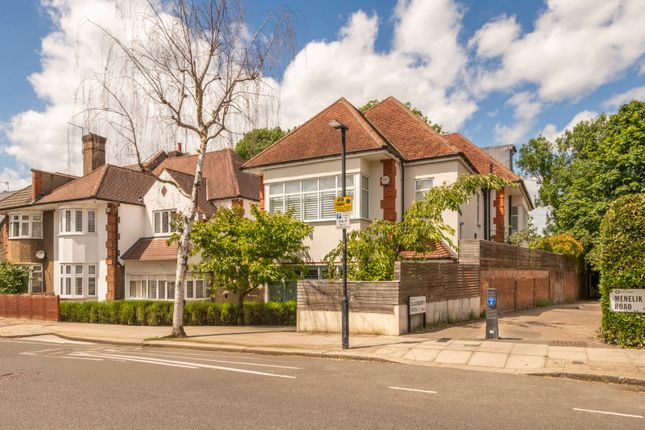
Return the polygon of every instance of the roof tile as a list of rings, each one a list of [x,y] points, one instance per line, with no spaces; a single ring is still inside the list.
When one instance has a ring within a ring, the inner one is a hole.
[[[164,261],[176,259],[178,246],[177,241],[173,242],[169,246],[166,242],[167,238],[140,238],[120,257],[125,260],[154,261]]]

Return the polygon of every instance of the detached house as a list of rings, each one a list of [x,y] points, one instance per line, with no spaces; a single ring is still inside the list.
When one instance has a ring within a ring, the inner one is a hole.
[[[187,211],[193,184],[196,155],[184,155],[181,150],[156,153],[145,162],[148,168],[170,183],[161,183],[149,174],[138,171],[138,166],[117,166],[105,163],[106,139],[95,134],[83,135],[83,175],[78,177],[32,169],[32,184],[0,201],[0,213],[6,217],[1,223],[3,259],[31,267],[29,291],[33,293],[59,294],[63,299],[89,299],[104,300],[144,298],[149,299],[170,299],[174,298],[176,247],[167,245],[166,240],[174,231],[172,213]],[[199,195],[198,216],[202,219],[210,217],[218,207],[240,206],[247,209],[259,200],[259,178],[239,170],[244,161],[230,149],[207,153],[204,164],[204,176]],[[202,275],[189,273],[184,287],[187,300],[207,297],[208,282]]]
[[[347,158],[347,193],[355,198],[350,229],[363,229],[374,219],[400,221],[407,208],[433,186],[454,182],[460,175],[493,173],[515,184],[497,192],[482,189],[462,209],[462,213],[446,212],[443,220],[456,231],[452,239],[456,245],[461,239],[484,239],[503,241],[508,234],[524,229],[527,225],[529,212],[533,206],[523,182],[512,170],[513,145],[508,145],[486,152],[458,133],[439,134],[397,99],[391,97],[362,113],[343,97],[243,165],[243,170],[261,176],[262,183],[260,205],[272,212],[293,209],[296,217],[314,225],[314,232],[309,244],[313,263],[309,276],[320,276],[322,268],[314,266],[341,240],[341,232],[335,228],[334,198],[341,195],[341,133],[329,126],[329,121],[336,120],[348,127],[346,136]],[[432,256],[438,258],[454,258],[456,250],[439,243]]]

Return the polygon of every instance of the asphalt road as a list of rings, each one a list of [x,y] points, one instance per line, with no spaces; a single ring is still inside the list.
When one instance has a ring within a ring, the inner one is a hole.
[[[623,386],[527,376],[370,362],[344,361],[311,358],[197,351],[185,349],[148,348],[43,342],[31,339],[0,339],[0,429],[55,429],[276,428],[363,428],[538,429],[551,428],[574,429],[645,429],[645,394]]]

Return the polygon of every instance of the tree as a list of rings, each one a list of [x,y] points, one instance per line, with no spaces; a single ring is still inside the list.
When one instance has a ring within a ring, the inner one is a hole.
[[[30,271],[29,267],[14,264],[7,262],[0,262],[0,294],[20,294],[27,293],[28,289],[28,283]]]
[[[431,188],[421,201],[415,201],[405,214],[402,223],[383,220],[376,221],[363,230],[349,232],[347,239],[348,278],[352,280],[392,280],[394,276],[394,262],[399,259],[402,251],[413,251],[416,258],[423,258],[424,254],[431,251],[437,242],[444,242],[455,248],[450,236],[454,234],[454,229],[443,222],[443,212],[448,210],[459,212],[462,205],[468,202],[475,193],[482,188],[499,190],[510,183],[494,175],[465,175],[459,177],[456,182]],[[328,265],[330,278],[338,277],[336,263],[342,257],[342,242],[326,255],[324,261]]]
[[[595,267],[600,273],[601,304],[603,313],[600,333],[606,341],[630,347],[645,347],[645,315],[636,313],[620,313],[612,311],[610,307],[609,295],[613,289],[623,289],[642,288],[645,284],[645,216],[643,209],[645,205],[645,193],[624,195],[615,200],[610,206],[602,221],[598,243],[591,256]]]
[[[304,263],[308,258],[308,247],[303,244],[304,239],[312,233],[313,228],[304,222],[294,218],[291,212],[273,214],[260,210],[254,204],[251,208],[251,218],[244,217],[241,208],[220,208],[211,220],[195,224],[191,237],[193,248],[192,252],[201,256],[202,262],[196,265],[196,269],[213,274],[214,285],[238,295],[238,305],[242,305],[245,297],[261,285],[275,283],[287,279],[298,279],[305,270]]]
[[[235,150],[238,155],[247,161],[273,144],[284,136],[285,132],[279,127],[273,128],[263,128],[255,129],[249,132],[245,133],[236,146]]]
[[[592,249],[598,236],[601,221],[611,202],[622,195],[645,192],[645,102],[634,101],[621,107],[617,113],[609,116],[601,115],[594,120],[582,122],[552,142],[541,136],[531,140],[519,150],[518,164],[525,176],[534,177],[540,182],[539,202],[552,208],[548,229],[551,234],[568,233],[581,241],[587,254]]]
[[[431,122],[428,117],[423,114],[422,111],[417,108],[412,106],[411,102],[406,102],[405,106],[409,109],[417,116],[427,123],[438,133],[443,133],[443,128],[440,124]],[[358,109],[363,113],[380,103],[380,100],[376,99],[372,99]]]
[[[172,336],[185,336],[183,325],[184,285],[189,253],[189,240],[195,220],[205,155],[210,145],[221,142],[226,133],[234,133],[247,113],[253,111],[262,90],[263,73],[289,34],[289,15],[271,14],[254,29],[247,25],[240,2],[232,0],[173,0],[159,2],[148,0],[131,40],[99,24],[93,24],[103,32],[110,45],[104,69],[89,76],[82,91],[86,98],[85,112],[97,117],[91,122],[95,127],[102,118],[118,136],[128,143],[135,156],[141,171],[154,176],[143,163],[141,153],[144,138],[159,140],[182,136],[198,148],[192,190],[188,194],[176,188],[190,200],[189,209],[182,216],[182,227],[178,242]],[[156,180],[175,185],[156,176]],[[160,133],[165,127],[167,136]]]
[[[582,255],[584,249],[582,243],[570,235],[565,233],[565,234],[554,235],[535,239],[534,241],[530,242],[529,247],[532,249],[537,249],[564,255],[576,258]]]

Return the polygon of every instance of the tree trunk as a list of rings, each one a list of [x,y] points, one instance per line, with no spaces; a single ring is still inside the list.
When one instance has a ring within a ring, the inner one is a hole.
[[[197,152],[196,168],[191,196],[190,208],[188,214],[184,216],[183,230],[179,242],[177,252],[176,283],[175,296],[173,312],[173,326],[171,334],[172,337],[185,337],[186,335],[184,328],[183,318],[184,310],[184,285],[188,262],[190,238],[192,227],[196,217],[199,189],[201,184],[204,161],[208,140],[204,133],[201,140],[200,147]]]

